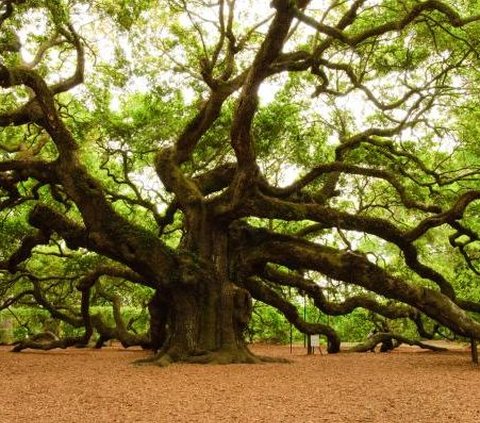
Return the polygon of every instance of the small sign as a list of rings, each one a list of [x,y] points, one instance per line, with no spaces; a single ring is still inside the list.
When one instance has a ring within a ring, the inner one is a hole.
[[[311,346],[314,347],[318,347],[320,346],[320,342],[319,335],[312,335],[310,336]]]

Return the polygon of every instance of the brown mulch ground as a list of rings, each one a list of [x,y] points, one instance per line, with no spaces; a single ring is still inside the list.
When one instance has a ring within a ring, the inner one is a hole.
[[[303,422],[433,422],[480,422],[480,369],[472,366],[468,351],[464,348],[444,353],[436,353],[410,348],[403,348],[387,354],[376,353],[323,355],[306,356],[304,348],[296,347],[291,355],[288,347],[253,346],[255,353],[292,358],[293,364],[207,366],[201,365],[173,365],[167,368],[133,366],[131,361],[148,355],[144,351],[107,348],[100,351],[88,349],[57,350],[48,352],[30,351],[14,354],[6,347],[0,347],[0,423],[33,422],[93,422]]]

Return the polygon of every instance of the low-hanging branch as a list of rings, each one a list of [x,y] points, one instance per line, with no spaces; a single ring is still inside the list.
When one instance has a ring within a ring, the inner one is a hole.
[[[54,336],[53,337],[51,333],[47,332],[45,333],[41,333],[36,336],[31,337],[33,338],[28,338],[16,344],[12,350],[12,352],[20,352],[26,349],[33,349],[46,351],[58,348],[63,349],[75,346],[83,345],[84,339],[83,335],[71,337],[60,338],[60,339]]]
[[[314,203],[298,203],[274,198],[259,194],[255,197],[256,201],[247,203],[242,212],[246,215],[254,215],[260,217],[281,219],[290,221],[299,220],[310,220],[322,224],[324,228],[338,228],[371,234],[394,244],[401,249],[404,254],[407,265],[420,276],[434,282],[441,288],[442,292],[451,298],[455,298],[455,293],[451,285],[444,276],[432,268],[421,263],[418,258],[418,252],[413,242],[423,235],[428,230],[456,220],[462,217],[467,206],[479,198],[479,191],[472,190],[462,195],[449,210],[424,219],[415,227],[409,230],[403,231],[399,229],[391,222],[381,218],[352,214]]]
[[[320,286],[313,281],[296,274],[284,272],[267,265],[264,272],[264,277],[275,284],[296,288],[301,292],[306,293],[313,301],[315,306],[320,310],[326,314],[334,316],[339,315],[345,315],[360,307],[390,319],[409,318],[413,320],[420,314],[417,309],[401,304],[383,304],[377,301],[373,296],[368,294],[351,296],[340,302],[336,302],[328,301],[324,293],[324,288]]]
[[[447,351],[447,348],[441,347],[434,345],[424,343],[420,341],[408,338],[404,336],[392,333],[386,333],[380,332],[374,334],[367,340],[350,348],[347,352],[365,352],[374,351],[375,347],[380,343],[385,344],[391,344],[391,348],[385,348],[385,352],[398,347],[402,344],[406,344],[412,346],[417,346],[423,349],[428,349],[432,351],[438,352],[442,352]],[[394,345],[392,341],[397,341]]]
[[[272,234],[264,230],[255,230],[249,228],[247,235],[254,244],[248,250],[243,252],[242,268],[244,273],[253,272],[269,263],[274,263],[294,269],[316,270],[328,277],[348,283],[360,286],[385,297],[401,301],[416,308],[443,325],[464,336],[480,337],[480,324],[473,319],[457,304],[447,296],[435,290],[409,283],[398,277],[391,275],[380,267],[372,263],[361,253],[349,251],[342,251],[285,235]]]
[[[311,335],[318,334],[326,336],[328,340],[328,352],[333,353],[338,352],[340,348],[340,340],[334,329],[327,325],[320,323],[310,323],[301,318],[296,307],[260,280],[251,278],[242,278],[242,284],[250,293],[254,298],[274,307],[282,313],[288,321],[294,325],[300,332]]]
[[[101,285],[97,283],[96,288],[97,294],[106,299],[112,304],[113,314],[115,326],[110,326],[106,324],[102,316],[98,313],[90,316],[92,326],[99,334],[99,338],[96,343],[96,348],[101,348],[105,342],[114,339],[119,341],[124,347],[137,346],[141,346],[148,349],[151,345],[150,338],[147,334],[135,334],[128,330],[121,312],[121,299],[119,295],[111,294],[105,291]]]

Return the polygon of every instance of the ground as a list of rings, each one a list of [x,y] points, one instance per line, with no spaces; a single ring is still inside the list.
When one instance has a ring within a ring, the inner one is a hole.
[[[294,361],[290,364],[281,364],[212,366],[176,364],[166,368],[131,365],[132,361],[147,356],[145,351],[112,347],[101,350],[83,349],[58,350],[46,352],[28,350],[18,354],[10,353],[8,347],[0,347],[0,423],[34,422],[38,423],[115,422],[307,422],[403,422],[463,422],[480,422],[480,369],[471,365],[468,349],[458,346],[445,353],[436,353],[405,347],[388,354],[374,353],[347,353],[306,356],[303,348],[295,346],[292,355],[288,346],[271,346],[259,345],[252,348],[255,353],[287,357]]]

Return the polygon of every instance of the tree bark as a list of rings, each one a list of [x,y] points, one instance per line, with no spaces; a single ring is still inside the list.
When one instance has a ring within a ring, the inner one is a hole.
[[[189,264],[185,266],[188,270],[181,272],[181,278],[175,285],[158,290],[149,304],[151,319],[151,330],[152,344],[160,351],[150,360],[163,366],[178,361],[201,363],[216,363],[221,364],[247,362],[255,363],[263,360],[254,356],[248,349],[244,340],[244,333],[251,315],[251,297],[248,291],[235,285],[229,278],[228,240],[226,230],[204,219],[204,212],[189,215],[188,221],[191,229],[183,243],[188,252],[179,262]]]
[[[473,337],[471,337],[471,351],[472,363],[478,366],[479,362],[478,359],[478,355],[477,340]]]
[[[148,360],[165,366],[172,362],[181,361],[200,363],[215,363],[222,364],[242,362],[253,363],[261,361],[248,350],[244,340],[244,331],[249,320],[251,312],[251,298],[247,291],[236,286],[229,281],[217,279],[213,281],[197,280],[195,284],[190,283],[178,285],[167,292],[156,293],[149,305],[151,316],[151,337],[152,344],[158,351],[154,357]]]
[[[407,338],[403,336],[390,333],[381,332],[375,334],[363,343],[357,345],[349,350],[349,352],[363,352],[374,351],[376,346],[381,343],[382,344],[380,352],[387,352],[396,348],[403,343],[413,346],[413,345],[418,346],[423,349],[428,349],[439,352],[448,350],[445,348],[439,347],[432,345],[426,344],[420,341]]]

